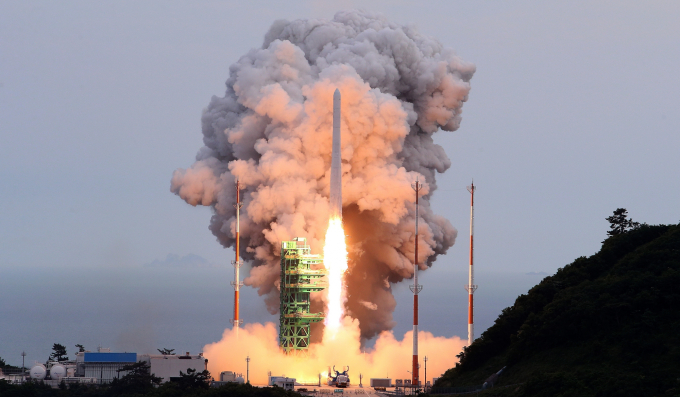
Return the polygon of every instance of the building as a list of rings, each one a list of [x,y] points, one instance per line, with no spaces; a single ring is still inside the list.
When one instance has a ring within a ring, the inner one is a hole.
[[[121,371],[123,367],[137,363],[137,353],[114,353],[102,350],[101,348],[99,352],[80,352],[76,353],[75,372],[75,377],[94,378],[100,383],[108,383],[115,379],[126,375],[128,371]]]
[[[202,354],[192,355],[188,352],[184,355],[173,355],[151,354],[139,355],[135,353],[126,352],[120,353],[112,352],[107,348],[99,348],[97,352],[77,352],[75,361],[49,362],[46,366],[42,364],[37,364],[32,367],[29,373],[30,380],[42,381],[55,388],[62,382],[67,383],[91,383],[95,384],[110,383],[115,379],[119,379],[130,373],[122,369],[140,362],[145,362],[150,368],[150,373],[161,378],[164,383],[180,377],[180,372],[187,373],[190,368],[200,372],[207,370],[208,361]],[[21,381],[14,378],[10,379],[6,376],[0,376],[0,379],[4,378],[9,381]]]
[[[199,372],[206,370],[208,361],[201,353],[197,355],[192,355],[188,352],[184,355],[176,355],[148,354],[139,356],[139,361],[143,361],[150,365],[150,373],[161,378],[164,383],[180,376],[180,371],[186,375],[188,369],[193,369]]]
[[[294,390],[296,379],[294,378],[290,378],[283,376],[269,376],[268,383],[269,386],[277,386],[282,388],[285,390]]]

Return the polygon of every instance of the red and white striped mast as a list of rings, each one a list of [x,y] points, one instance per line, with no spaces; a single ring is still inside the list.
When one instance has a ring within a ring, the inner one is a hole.
[[[469,283],[465,287],[469,295],[468,318],[468,346],[474,341],[474,336],[473,295],[478,286],[474,284],[473,255],[473,246],[474,224],[474,193],[476,189],[473,181],[472,184],[466,188],[471,194],[470,230],[470,241],[469,264]]]
[[[236,182],[236,203],[234,206],[236,209],[236,226],[235,259],[232,263],[235,270],[235,280],[231,284],[234,288],[234,312],[232,321],[234,329],[238,332],[238,328],[243,322],[243,320],[239,319],[239,296],[240,288],[243,284],[240,280],[239,270],[242,264],[240,257],[240,209],[243,205],[240,201],[240,183],[238,179]]]
[[[412,386],[415,387],[419,386],[419,374],[418,351],[418,293],[422,290],[422,286],[418,284],[418,229],[419,207],[418,203],[420,190],[422,189],[422,185],[417,178],[415,183],[412,186],[416,193],[415,212],[415,243],[414,266],[414,285],[409,287],[414,294],[413,323],[413,341],[412,376]]]

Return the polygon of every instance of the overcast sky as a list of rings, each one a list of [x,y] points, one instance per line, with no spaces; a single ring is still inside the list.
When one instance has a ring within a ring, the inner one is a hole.
[[[30,282],[42,274],[67,273],[74,282],[85,273],[93,279],[117,271],[133,274],[145,263],[171,255],[197,254],[216,264],[231,262],[233,251],[222,249],[208,229],[210,209],[191,207],[168,191],[173,170],[190,166],[201,142],[200,115],[213,95],[223,96],[229,66],[249,49],[261,46],[264,34],[275,19],[332,18],[337,10],[359,7],[382,13],[398,24],[413,24],[478,67],[459,131],[434,134],[452,161],[452,167],[438,178],[439,189],[433,199],[435,212],[447,217],[460,232],[456,245],[421,276],[425,289],[421,297],[461,315],[460,323],[439,333],[465,336],[464,321],[469,195],[465,188],[473,178],[477,187],[475,232],[478,306],[502,296],[486,307],[480,331],[492,324],[494,316],[541,277],[501,285],[502,273],[552,272],[579,257],[597,252],[609,226],[605,220],[617,207],[626,207],[634,220],[651,224],[680,222],[680,112],[680,3],[655,1],[511,2],[416,1],[236,2],[99,1],[65,2],[0,1],[0,280],[5,285],[20,285],[25,300],[51,287]],[[0,357],[16,350],[11,338],[7,318],[0,307]],[[251,306],[264,320],[263,305],[251,292]],[[408,289],[396,287],[399,303],[408,301]],[[5,290],[0,295],[4,306],[18,298]],[[225,291],[230,291],[231,268],[225,268]],[[420,315],[434,320],[441,314],[425,310]]]

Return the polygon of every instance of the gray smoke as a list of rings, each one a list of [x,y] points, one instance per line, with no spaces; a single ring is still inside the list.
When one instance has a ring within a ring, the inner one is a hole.
[[[415,28],[391,23],[383,16],[362,11],[338,12],[332,20],[274,21],[260,49],[253,49],[231,66],[224,97],[213,97],[202,118],[203,144],[192,167],[174,171],[170,190],[192,205],[210,206],[215,210],[209,227],[224,247],[233,247],[235,220],[235,181],[237,177],[245,188],[241,221],[242,257],[253,266],[244,283],[259,289],[272,313],[278,312],[279,242],[299,236],[307,237],[315,253],[321,253],[328,221],[333,92],[338,87],[342,94],[342,164],[343,216],[350,254],[347,311],[360,320],[363,339],[393,327],[392,313],[396,305],[389,285],[412,277],[414,244],[414,194],[411,185],[418,176],[424,183],[425,196],[421,198],[419,260],[423,271],[454,244],[457,232],[447,220],[433,213],[428,200],[436,189],[435,174],[444,172],[452,165],[443,148],[433,142],[432,135],[440,130],[453,131],[460,126],[462,105],[467,99],[475,66],[465,62],[433,38],[422,35]],[[323,296],[315,296],[318,309]]]

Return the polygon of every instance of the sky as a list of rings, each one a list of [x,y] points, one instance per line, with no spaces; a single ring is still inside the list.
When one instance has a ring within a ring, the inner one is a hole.
[[[618,207],[626,207],[634,220],[652,224],[680,222],[679,147],[680,105],[680,3],[668,1],[483,2],[441,1],[360,1],[233,2],[229,1],[0,2],[0,358],[20,364],[20,352],[26,349],[29,359],[44,361],[53,342],[95,344],[121,349],[150,350],[163,347],[195,350],[218,339],[230,316],[233,250],[222,249],[208,229],[210,209],[189,206],[169,191],[172,171],[190,166],[201,144],[200,115],[213,95],[222,96],[230,65],[250,49],[259,47],[269,26],[277,19],[330,18],[339,10],[358,8],[380,12],[396,23],[414,25],[423,33],[434,37],[477,67],[459,131],[434,134],[453,164],[438,180],[439,189],[432,198],[434,212],[446,217],[460,233],[455,245],[421,276],[421,326],[443,336],[465,336],[469,206],[468,184],[475,181],[475,245],[477,333],[489,327],[502,309],[542,278],[529,272],[550,274],[578,257],[595,254],[606,237],[607,217]],[[200,255],[215,266],[185,269],[142,266],[170,255]],[[275,321],[255,292],[245,287],[242,312],[247,321]],[[409,329],[410,295],[406,284],[395,285],[397,335]]]

